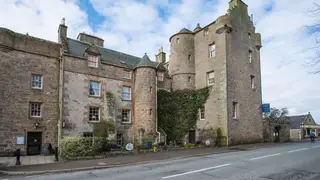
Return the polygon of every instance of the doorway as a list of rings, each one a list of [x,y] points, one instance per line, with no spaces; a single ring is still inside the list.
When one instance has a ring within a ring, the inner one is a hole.
[[[27,135],[27,155],[40,155],[41,152],[42,132],[28,132]]]
[[[194,144],[195,144],[196,135],[195,134],[195,130],[189,130],[189,143]]]

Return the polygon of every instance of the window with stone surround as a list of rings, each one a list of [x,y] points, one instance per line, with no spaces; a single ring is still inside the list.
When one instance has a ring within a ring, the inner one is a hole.
[[[200,108],[199,113],[200,114],[199,117],[200,115],[200,120],[205,120],[205,107],[203,104]]]
[[[248,33],[248,38],[250,41],[251,37],[251,33]]]
[[[124,70],[123,75],[124,78],[127,79],[131,79],[131,72],[129,71]]]
[[[43,87],[43,76],[38,74],[32,74],[31,84],[33,89],[42,89]]]
[[[122,109],[122,123],[130,123],[131,121],[131,110],[129,109]]]
[[[252,63],[252,52],[253,51],[249,50],[249,63]]]
[[[164,79],[164,73],[162,72],[158,72],[157,75],[158,81],[163,81]]]
[[[232,107],[233,119],[235,119],[239,118],[239,111],[238,102],[233,102],[232,104],[233,106]]]
[[[90,96],[93,96],[100,97],[101,91],[101,83],[96,81],[92,81],[91,79],[89,86],[91,87],[89,87],[90,91]]]
[[[214,75],[214,71],[210,71],[212,72],[208,72],[207,75],[207,84],[209,85],[213,85],[215,82]]]
[[[88,65],[89,67],[93,67],[97,68],[98,67],[99,57],[97,56],[92,55],[88,55]]]
[[[251,81],[251,88],[254,89],[255,89],[255,76],[251,75],[250,77]]]
[[[215,50],[216,48],[214,43],[210,45],[209,46],[209,56],[210,58],[215,56]]]
[[[176,43],[179,43],[180,41],[180,39],[178,37],[176,40]]]
[[[38,118],[41,117],[41,103],[37,103],[34,102],[30,103],[30,117],[34,117]]]
[[[188,77],[188,82],[191,83],[192,79],[191,81],[191,77]]]
[[[191,55],[189,53],[188,58],[189,62],[191,59]]]
[[[98,107],[89,107],[89,121],[94,122],[96,122],[100,120],[100,108]]]
[[[131,100],[131,87],[125,86],[123,86],[122,89],[122,99],[125,100]]]
[[[116,141],[117,145],[121,145],[122,147],[123,143],[123,134],[119,133],[116,135]]]

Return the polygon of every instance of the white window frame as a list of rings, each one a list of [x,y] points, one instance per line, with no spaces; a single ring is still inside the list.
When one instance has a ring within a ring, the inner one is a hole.
[[[163,81],[164,79],[164,73],[162,72],[158,72],[157,77],[158,75],[158,81]]]
[[[89,85],[89,95],[95,97],[100,97],[101,95],[101,82],[96,81],[92,80],[90,80]],[[94,93],[97,89],[98,91],[98,95],[94,94],[91,94],[91,88],[92,88],[92,89]],[[91,86],[91,83],[97,83],[98,87],[92,87]]]
[[[124,123],[131,123],[131,109],[122,109],[121,114],[121,122]],[[128,119],[129,120],[124,121],[125,114],[123,113],[128,113],[126,115]]]
[[[42,116],[42,103],[32,102],[30,102],[29,107],[30,109],[29,114],[30,112],[30,117],[35,118],[41,118]],[[35,108],[39,108],[40,109],[34,111],[39,111],[39,114],[41,115],[33,115],[33,109]],[[33,107],[36,106],[38,107]]]
[[[207,85],[210,85],[208,86],[213,85],[215,84],[215,75],[214,71],[211,71],[207,73]],[[209,76],[213,75],[212,76],[212,77]]]
[[[131,72],[129,71],[124,70],[123,73],[123,77],[126,79],[131,79]]]
[[[99,56],[89,55],[88,56],[88,60],[87,58],[88,64],[88,66],[91,67],[98,68],[99,64]]]
[[[117,133],[116,136],[116,143],[117,145],[121,145],[122,147],[123,143],[123,134],[121,133]],[[120,139],[119,137],[120,135]],[[120,140],[120,144],[119,142]]]
[[[122,100],[130,101],[131,99],[131,87],[127,86],[122,86]],[[125,88],[129,89],[129,92],[125,92],[124,89],[127,89]],[[126,97],[127,94],[129,97],[128,99],[124,98]]]
[[[88,110],[88,121],[91,122],[99,122],[100,120],[100,118],[101,108],[99,107],[90,106]],[[98,119],[97,120],[93,120],[89,117],[91,117],[91,112],[95,110],[98,110],[98,118],[97,116]]]
[[[252,52],[253,51],[249,50],[249,63],[252,63]]]
[[[210,58],[215,57],[216,51],[216,46],[214,42],[213,44],[209,45],[209,56]]]
[[[204,105],[200,107],[199,112],[199,119],[201,120],[205,120],[205,105]],[[202,116],[203,113],[203,118]]]
[[[239,116],[239,115],[238,112],[239,114],[238,105],[239,105],[238,102],[232,102],[232,113],[233,119],[237,119]]]
[[[251,88],[253,89],[257,88],[255,86],[255,76],[251,75],[250,77],[251,83]]]
[[[34,89],[42,89],[43,87],[43,76],[39,74],[32,74],[31,81],[31,87]],[[36,85],[36,83],[40,83],[40,87],[36,86],[34,86],[34,82]],[[36,79],[33,78],[35,77]]]

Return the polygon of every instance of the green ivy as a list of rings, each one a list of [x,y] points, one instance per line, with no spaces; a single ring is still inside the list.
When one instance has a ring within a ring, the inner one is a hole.
[[[163,90],[158,90],[158,123],[160,128],[164,130],[167,134],[169,140],[179,140],[185,136],[191,128],[195,128],[199,113],[199,108],[206,103],[210,93],[211,87],[206,87],[201,89],[195,90],[191,90],[187,89],[170,92]]]

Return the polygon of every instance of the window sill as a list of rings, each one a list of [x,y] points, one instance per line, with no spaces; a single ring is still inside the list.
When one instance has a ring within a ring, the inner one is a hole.
[[[100,94],[100,96],[90,95],[88,96],[91,98],[102,98]]]
[[[92,121],[88,120],[88,123],[93,123],[91,124],[98,123],[100,122],[100,120],[98,121]]]
[[[43,117],[37,117],[29,116],[29,120],[43,120]]]
[[[132,101],[130,98],[130,100],[122,99],[122,101]]]
[[[200,121],[205,121],[205,119],[200,119]]]

